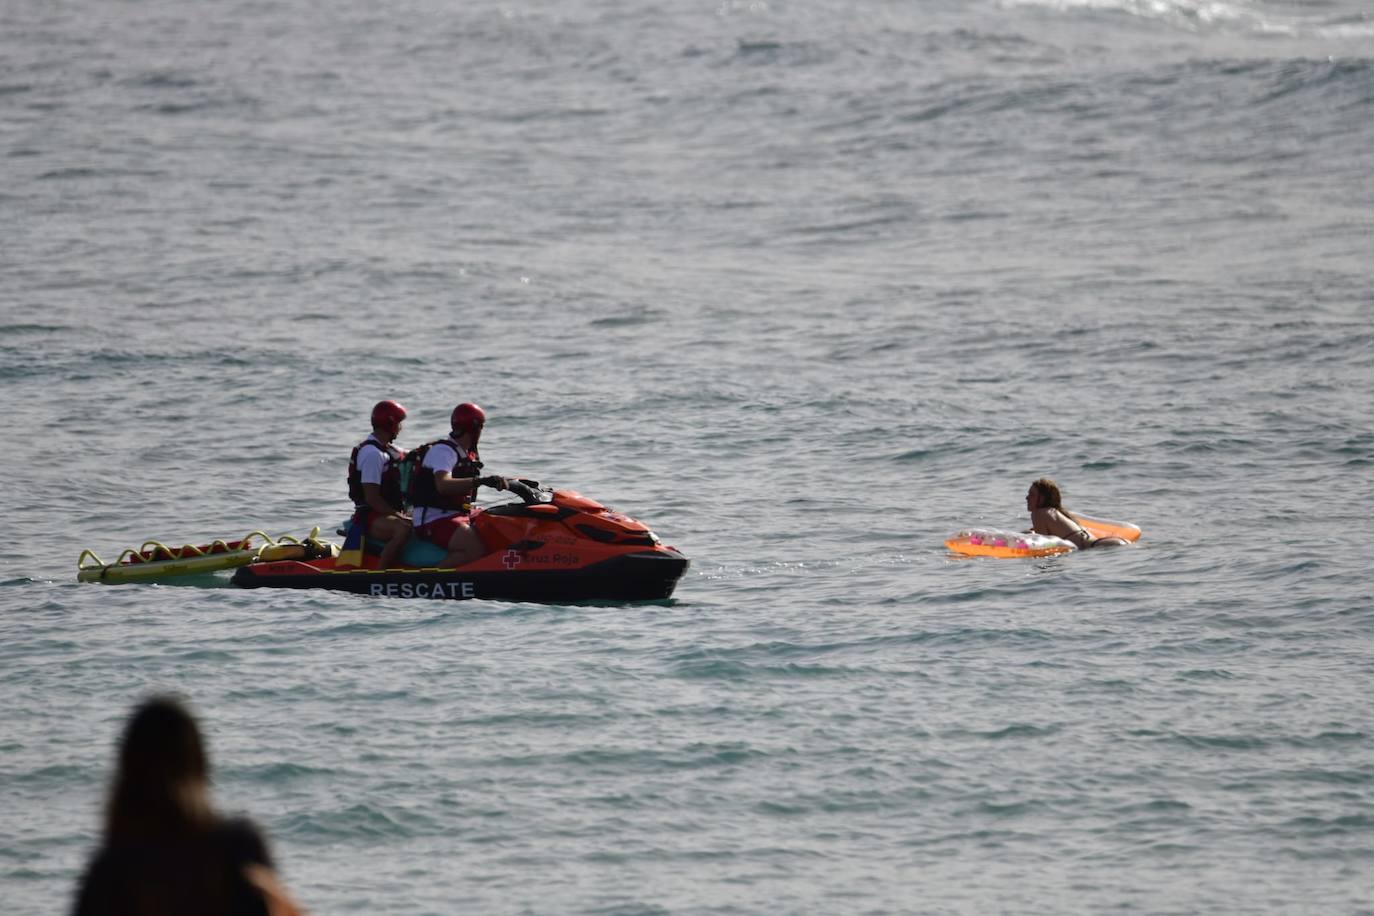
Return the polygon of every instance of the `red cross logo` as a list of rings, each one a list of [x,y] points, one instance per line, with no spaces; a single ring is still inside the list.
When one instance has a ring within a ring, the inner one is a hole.
[[[503,563],[507,569],[512,569],[522,561],[520,554],[513,549],[505,551],[502,559]]]

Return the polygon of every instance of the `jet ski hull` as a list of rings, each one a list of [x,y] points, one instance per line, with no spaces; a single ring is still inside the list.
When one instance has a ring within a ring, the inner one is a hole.
[[[335,569],[333,557],[310,562],[290,561],[251,564],[237,569],[232,580],[239,587],[319,588],[371,596],[433,600],[477,599],[555,603],[587,601],[629,602],[669,599],[690,561],[673,548],[660,547],[650,550],[621,554],[575,569],[473,569]]]

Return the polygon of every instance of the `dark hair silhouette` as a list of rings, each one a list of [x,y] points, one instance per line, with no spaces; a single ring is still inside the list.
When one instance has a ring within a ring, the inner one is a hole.
[[[197,721],[178,699],[157,695],[140,703],[128,721],[119,744],[117,770],[106,802],[104,838],[80,883],[73,916],[275,916],[301,913],[275,875],[264,837],[246,818],[222,818],[210,804],[208,759]]]
[[[129,721],[120,744],[118,772],[111,788],[106,814],[106,841],[204,833],[215,821],[208,793],[209,768],[200,731],[194,718],[176,698],[159,695],[142,702]]]

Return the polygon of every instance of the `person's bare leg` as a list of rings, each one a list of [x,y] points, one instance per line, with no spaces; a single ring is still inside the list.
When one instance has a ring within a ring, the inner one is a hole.
[[[382,569],[394,567],[410,536],[412,527],[410,522],[396,517],[386,517],[375,520],[372,525],[372,533],[380,539],[386,539],[387,542],[379,557],[378,568]]]
[[[453,568],[465,565],[482,557],[487,551],[478,534],[467,525],[462,525],[453,535],[448,545],[448,552],[442,564],[443,568]]]

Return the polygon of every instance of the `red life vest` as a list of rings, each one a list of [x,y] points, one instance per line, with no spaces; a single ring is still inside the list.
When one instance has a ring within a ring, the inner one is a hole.
[[[466,450],[450,437],[425,444],[412,451],[407,457],[407,462],[414,462],[408,481],[407,504],[414,506],[433,508],[466,509],[470,507],[472,494],[461,497],[444,497],[438,491],[434,469],[425,467],[424,463],[428,452],[433,446],[443,444],[453,449],[458,457],[449,472],[452,478],[477,477],[483,465],[475,448]]]
[[[356,506],[363,507],[367,505],[358,464],[358,456],[361,449],[369,446],[377,449],[383,453],[385,460],[380,486],[382,499],[395,511],[401,511],[404,502],[397,462],[405,456],[405,452],[388,443],[381,443],[374,438],[370,437],[353,449],[350,456],[347,481],[350,498]]]

